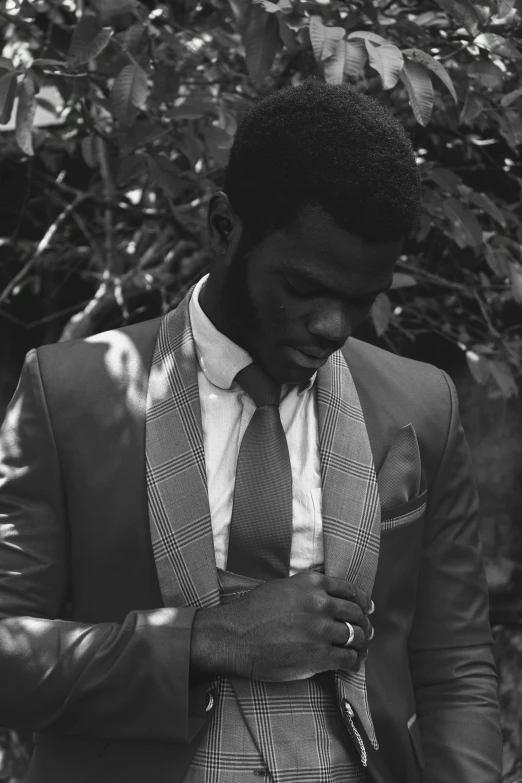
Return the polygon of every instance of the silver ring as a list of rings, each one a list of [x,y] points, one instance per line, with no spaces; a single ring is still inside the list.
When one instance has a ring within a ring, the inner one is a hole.
[[[345,647],[349,647],[352,643],[354,639],[355,635],[355,633],[354,628],[350,622],[344,621],[348,629],[350,634],[348,639],[343,646]]]

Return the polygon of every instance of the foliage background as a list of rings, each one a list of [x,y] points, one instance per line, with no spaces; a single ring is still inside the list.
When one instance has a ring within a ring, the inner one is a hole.
[[[380,296],[372,309],[373,336],[390,349],[408,354],[425,334],[438,334],[465,356],[469,372],[488,400],[516,398],[522,369],[522,254],[520,145],[522,141],[522,29],[520,0],[319,0],[174,0],[170,2],[127,0],[8,0],[0,6],[0,159],[3,187],[0,193],[0,344],[4,335],[4,366],[12,365],[11,375],[4,383],[4,398],[10,396],[24,352],[8,353],[7,338],[23,347],[86,335],[167,312],[211,263],[206,241],[206,208],[210,195],[219,187],[239,115],[257,98],[313,74],[335,83],[350,82],[388,105],[410,132],[423,177],[423,214],[400,259],[392,293]],[[520,705],[504,703],[506,739],[505,781],[522,781]],[[0,737],[0,776],[17,781],[26,763],[27,748],[7,730]],[[507,667],[503,687],[507,699],[521,671],[521,639],[498,630],[497,643]]]

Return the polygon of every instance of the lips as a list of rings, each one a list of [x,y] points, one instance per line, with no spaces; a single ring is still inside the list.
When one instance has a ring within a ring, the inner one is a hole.
[[[302,353],[310,357],[321,360],[328,358],[331,352],[325,352],[315,348],[305,347],[302,348],[297,346],[291,346],[298,350]]]
[[[286,352],[288,357],[292,363],[304,368],[317,370],[328,360],[329,353],[320,352],[315,349],[313,349],[317,355],[313,355],[301,349],[290,346],[287,346]]]

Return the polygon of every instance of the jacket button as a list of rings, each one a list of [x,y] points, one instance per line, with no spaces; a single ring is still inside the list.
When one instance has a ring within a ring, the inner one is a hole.
[[[214,698],[213,694],[210,690],[206,695],[206,712],[207,712],[211,711],[214,705]]]

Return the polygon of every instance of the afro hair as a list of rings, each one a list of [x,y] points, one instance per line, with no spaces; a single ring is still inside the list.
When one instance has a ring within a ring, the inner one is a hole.
[[[419,215],[420,203],[419,173],[411,143],[403,127],[386,107],[347,84],[333,85],[311,76],[298,86],[288,86],[257,101],[239,120],[224,177],[223,188],[253,242],[259,242],[270,230],[283,230],[289,226],[302,205],[306,203],[319,203],[340,227],[370,243],[376,243],[404,239],[412,229]]]

